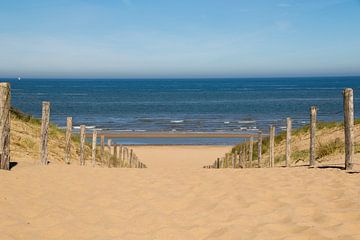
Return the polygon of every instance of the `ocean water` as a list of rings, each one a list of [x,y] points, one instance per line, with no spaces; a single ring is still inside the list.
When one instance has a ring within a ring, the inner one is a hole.
[[[360,102],[360,77],[318,77],[316,78],[274,78],[242,79],[70,79],[34,79],[10,80],[12,88],[12,105],[39,118],[41,114],[41,101],[51,101],[51,120],[61,127],[65,126],[66,116],[72,116],[74,120],[74,126],[84,124],[93,129],[100,129],[113,132],[220,132],[242,133],[262,131],[267,133],[269,124],[275,124],[278,132],[285,129],[285,118],[289,116],[293,118],[294,127],[299,127],[309,122],[309,109],[313,104],[319,107],[318,117],[320,121],[334,121],[342,119],[342,90],[346,87],[354,88],[355,100],[355,111]],[[234,144],[242,139],[118,139],[118,142],[130,144]]]

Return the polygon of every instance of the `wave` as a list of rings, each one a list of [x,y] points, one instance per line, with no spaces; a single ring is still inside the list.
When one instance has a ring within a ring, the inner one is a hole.
[[[172,120],[169,122],[174,123],[183,123],[185,121],[183,120]]]
[[[256,121],[254,120],[246,120],[242,121],[238,121],[238,123],[243,124],[247,124],[256,123]]]
[[[85,126],[86,129],[94,129],[97,127],[95,126]],[[80,129],[80,126],[73,126],[73,129]]]

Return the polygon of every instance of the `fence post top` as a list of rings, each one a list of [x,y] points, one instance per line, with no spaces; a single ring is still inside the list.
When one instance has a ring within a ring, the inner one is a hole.
[[[353,93],[353,89],[351,88],[346,88],[343,90],[343,94],[349,94]]]
[[[10,87],[10,83],[8,82],[0,82],[0,87],[9,88]]]
[[[48,101],[44,101],[42,102],[43,106],[49,106],[50,104],[50,102]]]

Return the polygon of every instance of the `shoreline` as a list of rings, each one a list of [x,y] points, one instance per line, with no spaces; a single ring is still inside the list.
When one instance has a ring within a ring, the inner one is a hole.
[[[231,133],[220,133],[208,132],[210,133],[202,132],[190,132],[192,133],[184,132],[178,132],[174,133],[170,132],[154,132],[138,133],[134,132],[128,133],[101,133],[101,131],[97,134],[103,136],[106,138],[165,138],[163,139],[170,138],[224,138],[247,138],[254,137],[258,136],[258,133],[254,134],[246,133],[247,134]],[[88,133],[84,135],[88,138],[93,137],[91,136],[93,135]],[[267,134],[263,134],[263,136],[265,135]]]

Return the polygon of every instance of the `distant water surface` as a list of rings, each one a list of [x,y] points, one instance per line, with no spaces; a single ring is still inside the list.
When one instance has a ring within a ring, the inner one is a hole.
[[[73,116],[75,127],[83,123],[93,129],[100,129],[119,132],[128,131],[144,132],[148,131],[165,132],[256,132],[260,129],[266,133],[269,124],[275,124],[280,132],[285,126],[284,119],[289,116],[293,118],[295,128],[308,123],[309,117],[309,109],[313,104],[319,107],[319,120],[328,121],[342,120],[342,89],[349,86],[355,90],[355,108],[360,104],[360,77],[322,77],[320,78],[279,78],[257,79],[127,79],[31,79],[11,80],[13,105],[23,111],[41,117],[41,101],[51,101],[51,120],[61,126],[65,126],[66,116]],[[168,143],[187,144],[233,144],[240,139],[201,139],[173,140],[129,139],[125,143],[142,144],[149,144],[153,143],[164,144]]]

